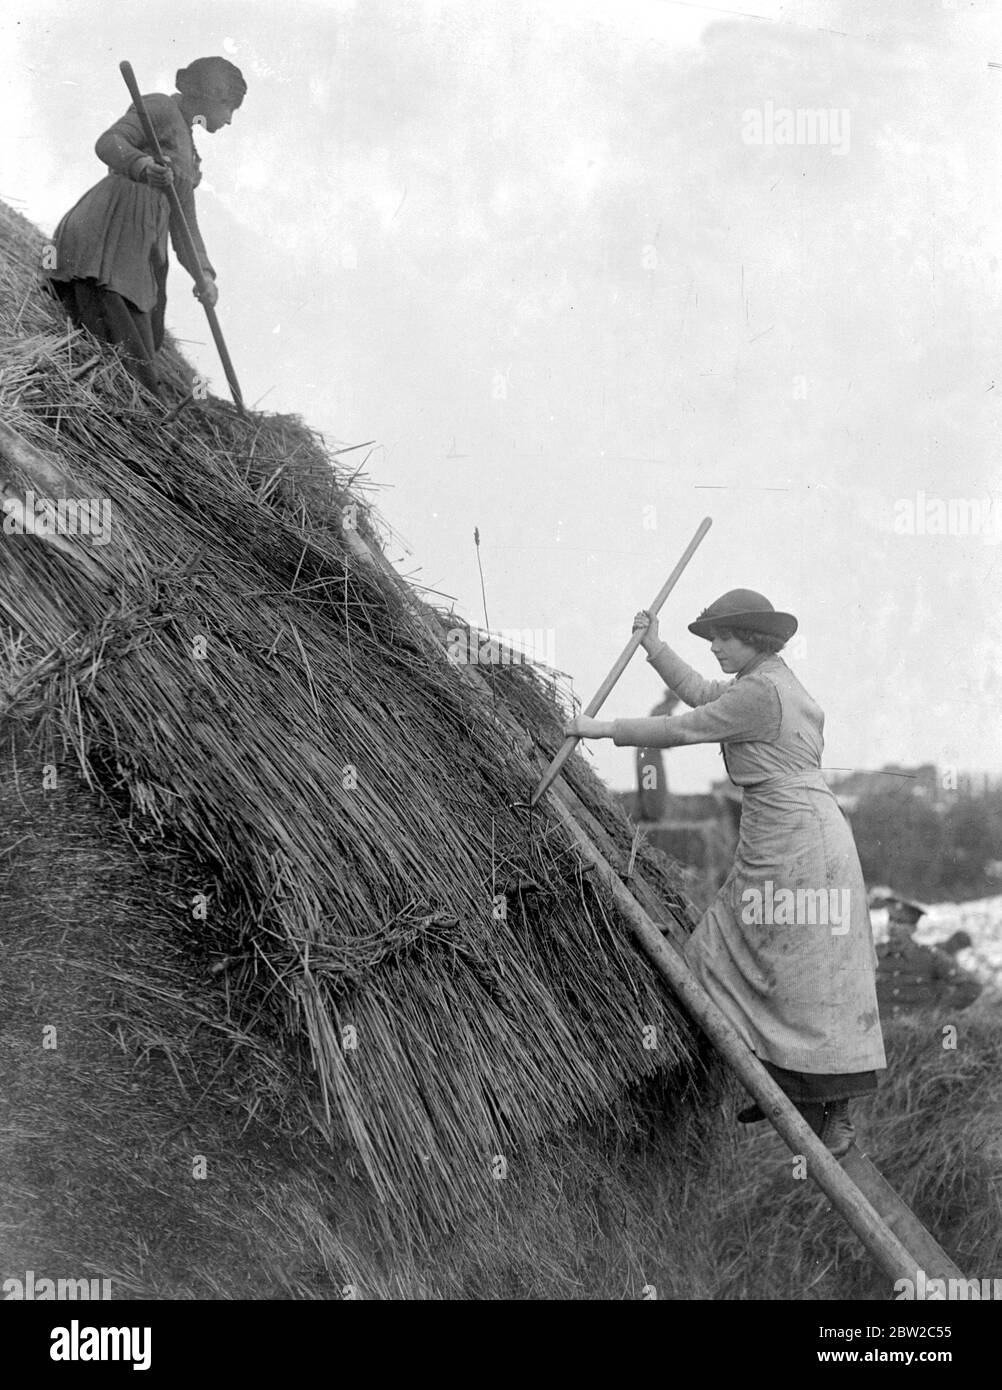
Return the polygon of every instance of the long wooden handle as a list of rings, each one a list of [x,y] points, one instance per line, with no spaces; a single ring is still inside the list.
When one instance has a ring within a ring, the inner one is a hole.
[[[175,229],[184,247],[189,263],[194,268],[192,272],[200,297],[206,293],[208,282],[201,268],[200,260],[176,190],[171,184],[166,190],[171,206]],[[148,144],[156,161],[162,164],[167,163],[138,86],[131,63],[124,60],[118,65],[131,96]],[[202,303],[223,368],[235,403],[240,413],[246,414],[242,394],[214,308],[202,299]]]
[[[639,629],[633,633],[616,662],[583,712],[586,717],[595,717],[643,640],[645,630]],[[654,600],[647,608],[653,618],[657,615],[712,524],[711,517],[703,519],[685,551]],[[529,803],[533,808],[539,802],[578,743],[580,736],[571,735],[566,738],[544,774]]]
[[[918,1259],[891,1228],[809,1126],[690,970],[686,962],[670,944],[570,814],[557,807],[559,816],[589,861],[594,865],[630,926],[635,940],[682,1004],[734,1070],[793,1153],[806,1157],[808,1174],[819,1185],[889,1278],[917,1281]],[[955,1268],[948,1259],[945,1269]]]

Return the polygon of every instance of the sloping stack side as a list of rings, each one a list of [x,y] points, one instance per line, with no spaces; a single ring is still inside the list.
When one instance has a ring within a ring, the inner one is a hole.
[[[449,1228],[468,1205],[491,1199],[502,1164],[558,1128],[606,1109],[629,1084],[661,1068],[678,1068],[681,1087],[692,1057],[692,1035],[556,821],[520,810],[559,739],[562,714],[551,683],[527,666],[492,666],[486,683],[472,681],[429,640],[418,599],[403,580],[362,563],[346,538],[346,523],[372,541],[376,525],[360,489],[295,418],[255,415],[244,422],[223,402],[194,403],[172,419],[137,388],[110,351],[71,331],[37,280],[43,238],[9,210],[1,218],[0,404],[8,435],[0,478],[8,495],[62,495],[110,502],[111,540],[0,536],[0,622],[5,640],[0,717],[31,751],[19,775],[41,779],[46,765],[78,767],[138,846],[182,855],[205,896],[202,936],[207,959],[225,956],[228,1002],[300,1059],[318,1123],[337,1145],[349,1144],[379,1198],[415,1232]],[[632,834],[620,808],[580,759],[571,760],[567,780],[628,859]],[[641,849],[639,860],[684,922],[687,910],[668,862]],[[192,371],[171,348],[169,373],[181,392]],[[512,713],[528,738],[511,737]]]

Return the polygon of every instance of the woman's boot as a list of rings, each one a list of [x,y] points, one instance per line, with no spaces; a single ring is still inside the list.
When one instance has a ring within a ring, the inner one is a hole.
[[[824,1117],[819,1136],[835,1157],[843,1157],[855,1140],[855,1130],[850,1116],[848,1097],[826,1103],[824,1110]]]
[[[826,1102],[805,1102],[795,1103],[798,1111],[834,1156],[842,1158],[854,1141],[855,1131],[849,1113],[849,1102],[847,1098]],[[743,1124],[753,1124],[767,1118],[756,1102],[738,1112],[737,1121]]]
[[[800,1102],[797,1108],[816,1134],[835,1157],[843,1157],[854,1141],[855,1133],[849,1113],[849,1098],[843,1098],[825,1102]]]

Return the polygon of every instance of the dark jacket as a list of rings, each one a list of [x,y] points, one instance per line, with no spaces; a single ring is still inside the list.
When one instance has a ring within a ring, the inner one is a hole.
[[[981,993],[981,985],[942,951],[908,940],[902,945],[889,941],[878,946],[877,997],[881,1014],[886,1017],[908,1012],[933,1009],[964,1009]]]
[[[174,184],[199,260],[199,265],[191,265],[171,217],[171,208],[166,192],[134,179],[149,151],[140,121],[133,107],[98,139],[95,151],[112,172],[87,192],[62,219],[54,234],[56,265],[49,275],[55,280],[93,279],[100,287],[114,290],[142,312],[152,311],[162,293],[162,277],[157,270],[166,265],[168,234],[181,263],[194,277],[198,270],[214,279],[215,273],[206,256],[195,213],[194,190],[201,178],[200,162],[188,124],[175,97],[152,93],[143,99],[165,155],[169,157],[174,171]]]

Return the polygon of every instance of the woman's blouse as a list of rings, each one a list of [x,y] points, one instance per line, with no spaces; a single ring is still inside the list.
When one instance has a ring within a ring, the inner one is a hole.
[[[619,746],[669,747],[710,742],[721,743],[729,776],[738,785],[747,786],[776,777],[786,777],[820,769],[823,746],[824,713],[780,658],[763,652],[732,681],[705,680],[665,644],[647,658],[656,671],[692,710],[681,715],[613,720],[613,740]]]

